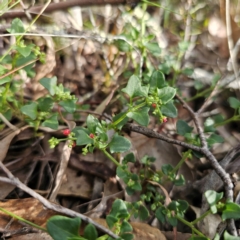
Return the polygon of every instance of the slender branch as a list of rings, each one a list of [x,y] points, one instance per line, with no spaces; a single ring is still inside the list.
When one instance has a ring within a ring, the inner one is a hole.
[[[113,5],[126,4],[126,0],[67,0],[69,1],[65,1],[56,3],[52,3],[46,8],[45,13],[53,12],[54,11],[61,10],[76,6],[87,7],[85,6],[100,5],[104,5],[109,4]],[[1,15],[0,18],[4,19],[11,18],[24,17],[26,14],[24,10],[16,10],[18,11],[11,10],[13,11],[9,11]],[[30,8],[27,12],[31,14],[38,14],[42,8],[44,6],[40,5],[42,6],[35,6]]]
[[[151,129],[149,129],[145,127],[133,124],[127,124],[123,126],[125,127],[124,128],[134,132],[137,132],[142,134],[148,137],[150,137],[160,139],[169,143],[175,144],[180,146],[185,147],[189,149],[191,149],[195,151],[202,152],[202,148],[191,144],[186,143],[182,141],[177,140],[170,138],[167,137],[156,132]]]
[[[48,201],[48,200],[43,197],[28,187],[24,184],[17,178],[13,176],[11,172],[7,169],[1,161],[0,162],[0,167],[6,174],[8,178],[4,177],[0,177],[0,181],[12,184],[29,194],[33,197],[37,199],[47,208],[63,214],[66,215],[73,217],[77,217],[81,218],[85,222],[93,224],[97,228],[110,236],[115,239],[119,238],[119,236],[115,235],[113,232],[101,225],[97,223],[90,218],[82,214],[76,212],[67,208],[61,206]]]

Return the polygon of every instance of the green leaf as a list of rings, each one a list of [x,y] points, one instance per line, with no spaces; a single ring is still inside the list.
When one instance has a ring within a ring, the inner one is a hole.
[[[38,101],[38,106],[39,110],[45,112],[49,112],[52,108],[54,104],[53,99],[49,97],[43,97],[45,98],[40,98],[36,101]]]
[[[162,102],[162,104],[166,104],[168,102],[173,99],[176,93],[176,89],[171,87],[163,87],[165,88],[158,89],[158,95]]]
[[[123,165],[129,163],[130,162],[135,163],[136,161],[134,154],[132,152],[128,154],[124,157],[124,158],[122,162]]]
[[[180,204],[176,201],[171,201],[167,207],[169,210],[173,211],[177,211],[178,208]]]
[[[127,240],[131,240],[134,239],[134,235],[130,233],[124,233],[120,235],[121,239]],[[112,238],[111,240],[113,240]]]
[[[22,107],[21,108],[21,112],[29,117],[33,120],[35,120],[37,117],[37,103],[33,102],[32,103],[25,105]]]
[[[149,212],[147,208],[145,206],[141,205],[139,208],[139,216],[140,220],[145,221],[149,216]]]
[[[51,128],[55,130],[57,130],[59,125],[58,120],[58,114],[56,114],[58,113],[54,114],[49,118],[42,123],[42,126]]]
[[[133,229],[130,223],[125,220],[124,219],[121,225],[121,228],[120,233],[131,232],[132,232]]]
[[[131,146],[131,144],[129,140],[124,137],[120,136],[116,133],[115,133],[111,141],[108,146],[110,148],[110,152],[112,153],[119,152],[124,152],[129,150]]]
[[[177,226],[178,221],[176,217],[172,216],[166,216],[166,218],[169,223],[170,224],[174,227]]]
[[[204,123],[204,132],[214,132],[215,130],[214,124],[214,120],[213,119],[209,117],[209,118],[206,119]]]
[[[24,46],[16,46],[16,49],[22,56],[27,57],[29,56],[34,46],[33,44],[29,44],[29,45],[22,47]]]
[[[131,50],[131,45],[129,45],[126,41],[119,39],[120,40],[116,40],[115,43],[119,50],[123,52],[130,52]]]
[[[15,20],[14,18],[11,24],[11,28],[9,29],[7,29],[9,33],[23,33],[25,32],[24,27],[22,22],[19,18],[15,18]]]
[[[55,76],[51,78],[43,78],[39,81],[41,85],[42,85],[49,91],[50,95],[54,96],[53,95],[55,94],[55,90],[57,82],[57,78]]]
[[[158,43],[157,42],[151,43],[147,42],[149,43],[144,44],[148,51],[154,55],[155,56],[157,56],[161,54],[161,48],[160,48]]]
[[[208,203],[209,203],[211,210],[213,214],[217,213],[217,209],[216,205],[223,196],[223,195],[222,191],[221,193],[218,193],[212,190],[209,190],[204,193],[204,194],[206,198]]]
[[[165,221],[165,216],[164,212],[166,211],[164,207],[159,207],[156,211],[155,213],[156,217],[161,223],[165,223],[166,219]]]
[[[239,236],[237,237],[238,236],[234,236],[230,235],[226,230],[224,233],[224,240],[239,240]]]
[[[2,85],[8,82],[11,82],[12,78],[9,76],[7,76],[3,78],[0,80],[0,85]]]
[[[90,132],[91,133],[95,133],[96,131],[97,126],[99,122],[98,119],[97,119],[93,116],[92,115],[88,115],[86,122],[87,123],[87,127]]]
[[[232,202],[228,202],[225,204],[225,208],[222,213],[222,218],[224,222],[227,219],[239,219],[240,213],[240,206],[237,204]]]
[[[60,105],[69,113],[71,113],[75,112],[76,108],[76,103],[77,99],[67,99],[69,100],[60,101],[59,104]]]
[[[238,109],[240,106],[240,101],[234,97],[230,97],[228,100],[231,107],[231,108]]]
[[[189,205],[187,201],[183,200],[178,200],[179,206],[178,207],[178,211],[183,212],[184,212],[188,209]]]
[[[107,222],[109,228],[112,229],[117,221],[118,221],[118,217],[117,219],[116,217],[112,215],[108,215],[106,218],[106,222]]]
[[[163,115],[168,117],[175,118],[177,117],[178,112],[174,104],[173,103],[172,99],[171,101],[167,102],[166,104],[162,105],[160,109]]]
[[[126,87],[121,90],[126,93],[131,98],[139,96],[139,97],[142,96],[147,96],[147,93],[145,89],[142,89],[141,82],[139,78],[135,75],[132,75],[129,80]]]
[[[176,186],[183,186],[185,184],[185,180],[183,175],[180,175],[179,178],[174,179],[173,184]]]
[[[90,135],[85,132],[87,131],[82,130],[78,130],[76,131],[77,133],[77,137],[76,144],[81,146],[82,145],[92,144],[93,143],[93,139],[88,136]]]
[[[118,200],[115,200],[112,206],[112,211],[111,209],[110,215],[115,217],[119,219],[120,218],[125,218],[129,217],[129,213],[128,212],[127,207],[124,201],[120,199],[116,199]]]
[[[165,75],[160,71],[154,71],[151,76],[149,83],[150,85],[150,89],[162,88],[166,86],[165,79]]]
[[[116,172],[118,177],[124,180],[125,183],[129,181],[129,177],[126,170],[123,169],[122,166],[118,166],[117,169],[117,171]]]
[[[150,108],[149,107],[146,107],[139,109],[135,112],[131,112],[127,113],[127,117],[131,118],[137,122],[139,124],[143,126],[148,126],[149,122],[149,116],[148,112]]]
[[[207,142],[209,146],[211,146],[216,143],[223,143],[224,142],[224,138],[219,135],[218,135],[214,133],[212,134],[207,138]]]
[[[172,172],[173,168],[170,164],[163,164],[161,168],[163,173],[166,175],[167,175]]]
[[[47,228],[48,232],[54,240],[67,240],[69,236],[70,237],[79,237],[79,228],[81,223],[81,219],[79,218],[70,218],[63,216],[59,216],[58,215],[51,217],[47,222]]]
[[[98,236],[97,230],[96,229],[94,225],[90,224],[89,224],[85,227],[84,232],[84,237],[88,240],[96,240]]]
[[[183,136],[187,133],[191,133],[193,129],[193,127],[190,127],[186,122],[182,120],[178,120],[177,123],[176,128],[177,126],[177,132],[178,134]]]

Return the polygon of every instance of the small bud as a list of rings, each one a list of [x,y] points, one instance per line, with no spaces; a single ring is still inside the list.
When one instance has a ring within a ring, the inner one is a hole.
[[[67,136],[71,133],[70,129],[65,129],[62,131],[63,135]]]
[[[72,144],[72,148],[74,148],[76,146],[76,142],[74,141]]]
[[[162,123],[166,123],[168,121],[167,117],[163,117],[162,121],[164,122]]]
[[[92,140],[95,136],[93,133],[90,133],[89,136]]]
[[[152,106],[154,108],[158,107],[157,106],[157,104],[156,103],[152,103],[151,107]]]

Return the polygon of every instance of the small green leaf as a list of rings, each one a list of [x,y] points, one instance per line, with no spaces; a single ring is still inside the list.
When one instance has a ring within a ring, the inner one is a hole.
[[[126,171],[126,170],[123,169],[122,166],[118,166],[117,169],[117,171],[116,172],[118,177],[124,180],[125,183],[125,179],[127,183],[129,179],[129,177]]]
[[[115,200],[112,206],[112,209],[110,213],[111,216],[115,216],[117,218],[124,218],[129,217],[129,213],[128,212],[127,207],[124,201],[120,199],[116,199],[118,200]]]
[[[55,130],[57,130],[59,125],[58,120],[58,114],[53,114],[53,115],[42,123],[42,126],[51,128]]]
[[[237,237],[238,236],[234,236],[230,235],[226,230],[224,233],[224,239],[227,240],[239,240],[239,236]]]
[[[25,105],[22,107],[21,108],[21,112],[29,117],[33,120],[35,120],[37,117],[37,103],[33,102],[32,103]]]
[[[149,122],[149,117],[148,110],[149,112],[149,107],[146,107],[139,109],[135,112],[131,112],[127,113],[127,117],[131,118],[137,122],[139,124],[143,126],[148,126]]]
[[[232,202],[228,202],[225,204],[225,208],[222,213],[222,218],[224,222],[227,219],[239,219],[240,213],[240,206],[237,204]]]
[[[193,129],[193,127],[190,127],[186,122],[182,120],[178,120],[177,123],[176,128],[177,126],[177,132],[178,134],[183,136],[187,133],[191,133]]]
[[[15,18],[15,20],[14,18],[11,24],[11,28],[9,29],[7,29],[9,33],[23,33],[25,32],[24,27],[22,22],[19,18]]]
[[[212,134],[207,138],[207,142],[209,146],[211,146],[216,143],[223,143],[224,142],[224,138],[219,135],[218,135],[214,133]]]
[[[173,171],[173,167],[169,164],[163,164],[161,168],[163,173],[166,175],[167,175]]]
[[[106,222],[107,222],[109,228],[112,229],[117,221],[118,221],[117,217],[116,217],[112,215],[108,215],[106,218]]]
[[[125,117],[125,118],[115,126],[119,129],[120,129],[128,122],[129,118],[127,117]],[[115,122],[122,117],[122,116],[126,113],[122,112],[113,117],[113,122]]]
[[[209,203],[211,210],[213,214],[217,213],[217,209],[216,205],[219,201],[220,200],[222,199],[223,195],[222,191],[221,193],[218,193],[212,190],[209,190],[204,193],[204,194],[206,198],[208,203]]]
[[[161,88],[165,87],[166,85],[165,81],[165,77],[163,73],[160,71],[154,71],[151,76],[149,83],[150,85],[150,89]]]
[[[55,90],[57,82],[57,78],[55,76],[51,78],[43,78],[39,81],[41,85],[42,85],[49,91],[50,95],[54,96],[53,95],[55,94]]]
[[[167,220],[173,227],[177,226],[178,221],[176,217],[172,216],[166,216]]]
[[[127,154],[124,158],[122,162],[124,164],[126,164],[130,162],[135,163],[136,161],[135,157],[133,153],[128,153],[130,154]]]
[[[147,208],[145,206],[141,205],[139,208],[139,216],[140,220],[145,221],[149,216],[149,212]]]
[[[130,149],[131,145],[131,142],[127,139],[124,137],[120,136],[116,133],[115,133],[111,141],[108,146],[110,148],[110,152],[112,153],[119,152],[124,152]]]
[[[156,217],[161,223],[165,223],[166,219],[165,221],[165,216],[164,212],[166,211],[164,207],[159,207],[156,211],[155,213]]]
[[[131,45],[129,45],[126,41],[119,39],[120,40],[116,40],[115,43],[119,50],[123,52],[130,52],[131,50]]]
[[[185,184],[185,180],[183,175],[180,175],[178,178],[174,179],[173,184],[176,186],[183,186]]]
[[[168,117],[175,118],[177,117],[178,112],[174,104],[173,103],[172,99],[171,101],[167,102],[166,104],[162,105],[160,109],[163,115]]]
[[[188,209],[189,205],[187,201],[183,200],[178,200],[179,206],[178,205],[178,209],[180,212],[184,212]]]
[[[75,112],[76,108],[76,103],[77,99],[67,99],[69,100],[61,101],[60,100],[59,105],[63,107],[68,113],[72,113]]]
[[[98,236],[97,230],[96,229],[94,225],[90,224],[89,224],[85,227],[84,232],[84,237],[88,240],[96,240]]]
[[[2,85],[8,82],[11,82],[12,78],[9,76],[7,76],[3,78],[0,80],[0,85]]]
[[[142,89],[141,82],[139,78],[135,75],[132,75],[129,80],[126,87],[121,90],[126,93],[131,98],[139,96],[147,96],[146,90]]]
[[[76,144],[81,146],[82,145],[92,144],[93,143],[93,139],[89,137],[89,135],[85,132],[87,131],[82,130],[78,130],[76,131],[77,133],[77,137]]]
[[[39,110],[45,112],[49,112],[52,108],[54,104],[53,99],[49,97],[43,97],[45,98],[40,98],[36,101],[38,101],[38,106]]]
[[[121,229],[120,233],[131,232],[132,232],[133,229],[130,223],[125,220],[124,219],[121,225]]]
[[[240,106],[240,101],[234,97],[230,97],[228,100],[231,107],[235,109],[238,109]]]
[[[155,56],[159,56],[157,55],[161,54],[161,48],[160,48],[158,43],[157,42],[151,43],[149,43],[149,42],[145,44],[145,46],[149,52],[153,54]]]
[[[131,240],[134,239],[134,235],[130,233],[124,233],[120,235],[121,239],[127,240]],[[111,240],[113,240],[112,238]]]
[[[171,87],[163,87],[165,88],[158,89],[158,95],[162,102],[162,104],[166,104],[168,102],[173,99],[176,93],[176,89]]]
[[[95,133],[97,126],[99,122],[98,119],[97,119],[93,116],[92,115],[88,115],[86,122],[87,123],[87,127],[90,132],[91,133]]]
[[[24,46],[16,46],[16,49],[22,56],[27,57],[29,56],[34,46],[33,44],[29,44],[29,45],[22,47]]]
[[[167,207],[169,210],[173,211],[177,211],[180,204],[176,201],[171,201]]]
[[[51,217],[47,222],[47,228],[48,232],[54,240],[59,240],[68,239],[68,237],[79,237],[79,228],[81,223],[81,219],[79,218],[70,218],[63,216],[59,216],[58,215]]]

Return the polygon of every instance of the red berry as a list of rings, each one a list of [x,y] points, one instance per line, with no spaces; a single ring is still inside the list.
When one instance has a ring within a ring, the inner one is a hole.
[[[93,133],[90,133],[89,136],[92,140],[95,136]]]
[[[152,103],[151,107],[152,106],[154,108],[158,107],[157,106],[157,104],[156,103]]]
[[[71,133],[70,129],[65,129],[62,131],[63,135],[67,136]]]
[[[163,123],[166,123],[168,121],[167,117],[165,117],[162,119]]]

